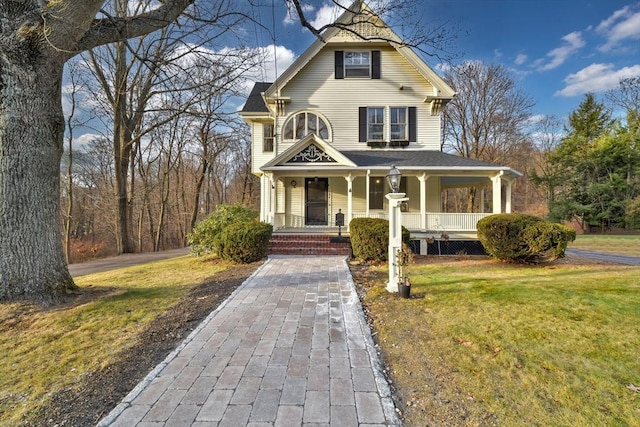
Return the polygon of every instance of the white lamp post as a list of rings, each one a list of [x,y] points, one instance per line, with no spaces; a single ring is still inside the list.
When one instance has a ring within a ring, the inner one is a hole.
[[[398,283],[399,277],[397,261],[397,254],[402,248],[401,203],[409,200],[404,193],[399,192],[400,187],[401,175],[400,171],[393,165],[387,175],[388,182],[391,192],[384,196],[388,199],[389,211],[389,241],[388,252],[389,274],[389,281],[387,285],[387,290],[393,293],[398,292]]]

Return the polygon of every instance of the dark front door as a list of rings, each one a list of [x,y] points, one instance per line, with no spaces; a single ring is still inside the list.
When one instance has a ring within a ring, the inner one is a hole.
[[[305,192],[306,196],[305,203],[305,225],[328,225],[328,178],[305,178]]]

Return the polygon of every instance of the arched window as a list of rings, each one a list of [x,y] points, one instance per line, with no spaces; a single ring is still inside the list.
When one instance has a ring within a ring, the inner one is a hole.
[[[298,140],[309,134],[315,134],[323,140],[330,140],[330,129],[326,119],[316,113],[305,111],[296,114],[289,118],[283,127],[283,140]]]

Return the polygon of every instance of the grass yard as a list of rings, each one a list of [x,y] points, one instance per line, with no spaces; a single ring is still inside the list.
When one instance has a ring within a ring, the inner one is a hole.
[[[372,319],[385,361],[394,379],[404,418],[407,426],[445,425],[566,426],[640,426],[640,269],[636,267],[585,263],[573,265],[563,259],[549,266],[510,265],[487,259],[447,260],[419,257],[421,264],[412,266],[412,298],[407,301],[385,291],[386,267],[354,267],[354,279],[364,290],[364,305]]]
[[[151,321],[174,305],[192,289],[217,273],[230,267],[226,263],[188,256],[113,271],[79,277],[76,281],[83,293],[73,305],[48,309],[18,303],[0,305],[0,426],[21,425],[25,416],[44,404],[52,393],[78,384],[87,373],[111,364],[136,343],[137,337]]]
[[[569,244],[569,248],[603,252],[608,253],[619,254],[629,256],[640,256],[640,235],[579,235],[574,242]]]

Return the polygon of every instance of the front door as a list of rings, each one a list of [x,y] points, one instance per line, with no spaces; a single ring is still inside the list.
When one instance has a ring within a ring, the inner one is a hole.
[[[305,178],[305,192],[306,196],[305,201],[305,225],[313,225],[324,226],[328,225],[328,178]]]

